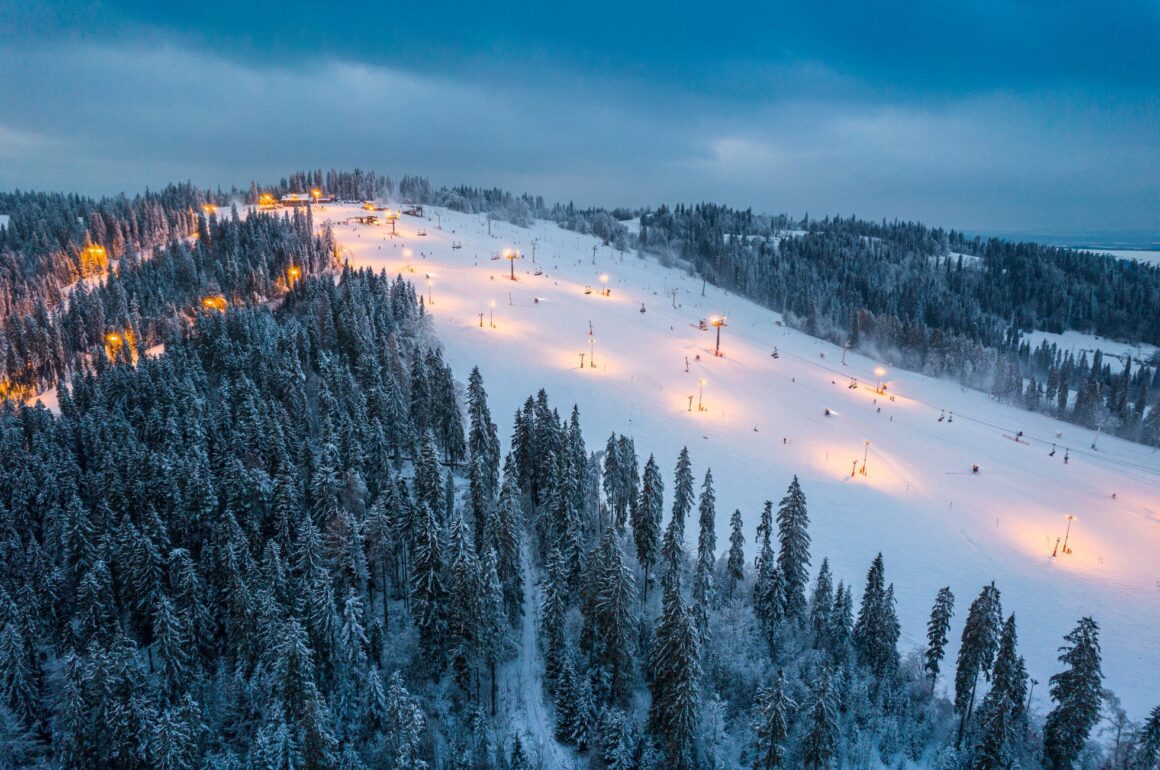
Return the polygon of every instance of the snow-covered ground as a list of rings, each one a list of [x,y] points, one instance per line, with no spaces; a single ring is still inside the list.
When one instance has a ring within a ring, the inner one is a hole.
[[[1061,352],[1070,352],[1077,360],[1085,351],[1090,359],[1096,350],[1101,350],[1105,358],[1111,356],[1119,359],[1120,365],[1110,362],[1114,371],[1118,371],[1129,356],[1133,359],[1133,372],[1137,369],[1141,362],[1148,363],[1157,352],[1157,347],[1144,343],[1131,343],[1119,342],[1095,335],[1073,331],[1067,331],[1061,334],[1041,331],[1034,331],[1022,334],[1022,339],[1028,342],[1033,350],[1045,340],[1051,344],[1055,344]]]
[[[404,274],[427,298],[446,357],[462,379],[478,364],[506,445],[512,416],[527,396],[544,386],[562,413],[578,403],[589,449],[601,448],[612,430],[633,435],[642,462],[653,452],[664,469],[671,501],[671,472],[681,445],[688,445],[699,477],[711,465],[718,490],[718,543],[727,543],[729,512],[743,511],[749,558],[762,501],[780,499],[793,474],[799,475],[809,503],[815,568],[828,555],[836,575],[862,590],[865,570],[880,549],[896,588],[905,648],[922,644],[931,603],[939,587],[950,584],[958,599],[951,662],[968,606],[984,584],[994,579],[1019,623],[1021,649],[1039,685],[1034,700],[1045,706],[1047,677],[1058,670],[1057,648],[1078,617],[1091,613],[1102,626],[1106,681],[1138,719],[1160,696],[1160,451],[1103,436],[1092,451],[1092,432],[988,400],[987,396],[850,353],[843,367],[841,349],[783,327],[777,314],[710,286],[703,291],[700,280],[545,223],[524,229],[486,219],[441,209],[441,221],[401,217],[394,239],[389,226],[341,225],[358,207],[329,206],[315,215],[317,223],[330,219],[350,263]],[[697,325],[714,314],[728,316],[720,337],[723,357],[714,357],[715,332]],[[1068,555],[1050,556],[1073,514]],[[524,250],[511,282],[503,248]],[[875,369],[881,365],[893,399],[875,393]],[[867,455],[867,475],[850,473]],[[536,262],[530,260],[532,239],[537,239]],[[1022,430],[1026,444],[1007,438]],[[602,274],[612,294],[602,296]]]
[[[1096,253],[1109,254],[1120,259],[1126,259],[1155,264],[1160,264],[1160,251],[1148,250],[1101,250]]]

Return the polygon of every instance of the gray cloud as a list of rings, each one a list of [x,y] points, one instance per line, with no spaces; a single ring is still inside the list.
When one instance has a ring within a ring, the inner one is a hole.
[[[545,69],[535,79],[443,76],[336,59],[291,61],[269,66],[155,39],[134,45],[76,41],[9,45],[0,51],[0,160],[0,187],[35,187],[107,193],[187,179],[206,186],[247,184],[250,178],[272,179],[298,168],[359,166],[394,173],[427,173],[435,183],[493,185],[594,205],[640,205],[683,200],[715,200],[762,210],[911,218],[949,226],[1001,229],[1155,228],[1160,173],[1155,98],[1094,99],[1083,92],[983,93],[929,100],[850,97],[850,78],[808,61],[768,73],[759,97],[744,102],[710,94],[635,97],[614,78]]]

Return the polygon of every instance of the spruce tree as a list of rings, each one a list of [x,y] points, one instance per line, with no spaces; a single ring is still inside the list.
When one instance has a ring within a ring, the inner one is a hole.
[[[828,666],[823,666],[811,691],[811,701],[805,716],[805,731],[801,739],[799,750],[804,767],[816,770],[827,767],[837,750],[838,727],[831,671]]]
[[[1047,770],[1069,770],[1077,759],[1092,728],[1099,719],[1102,694],[1101,652],[1099,642],[1099,627],[1091,617],[1083,617],[1073,631],[1067,635],[1058,660],[1069,666],[1066,670],[1052,676],[1050,680],[1050,695],[1056,706],[1047,716],[1044,726],[1044,757]]]
[[[993,583],[983,588],[980,594],[972,604],[965,622],[956,666],[954,707],[960,718],[957,741],[960,745],[973,710],[978,679],[980,673],[988,677],[998,648],[1002,617],[1000,593]]]
[[[1153,770],[1160,762],[1160,706],[1156,706],[1151,712],[1136,737],[1139,746],[1138,751],[1138,757],[1139,765],[1142,770]]]
[[[730,520],[731,529],[729,550],[726,571],[728,583],[728,599],[732,601],[736,585],[745,579],[744,567],[745,563],[744,550],[745,539],[742,529],[742,517],[739,509],[735,509]]]
[[[828,558],[823,558],[823,562],[819,568],[809,606],[809,625],[814,647],[823,648],[827,645],[835,598]]]
[[[899,663],[897,644],[899,628],[894,606],[893,586],[885,587],[884,561],[881,552],[875,558],[868,572],[866,586],[853,631],[853,643],[859,661],[873,673],[878,685],[883,684],[897,670]]]
[[[755,705],[754,731],[756,738],[754,747],[753,766],[754,770],[774,770],[785,766],[787,747],[790,731],[790,717],[797,706],[785,691],[784,673],[779,671],[776,680],[771,687],[760,690]]]
[[[940,670],[941,662],[945,656],[945,646],[948,640],[947,635],[954,610],[954,597],[949,586],[940,589],[933,605],[927,627],[927,646],[924,656],[924,669],[931,679],[931,687],[933,692]]]
[[[773,524],[772,501],[765,501],[757,533],[758,553],[755,560],[756,575],[753,590],[753,605],[755,614],[761,623],[772,648],[774,635],[784,615],[784,590],[771,541]]]
[[[441,538],[440,529],[431,508],[425,503],[419,503],[420,516],[412,556],[410,604],[412,617],[419,632],[420,646],[435,671],[440,666],[435,662],[440,656],[446,628],[445,604],[446,592],[442,579],[443,565],[440,542]]]
[[[679,454],[675,472],[674,495],[671,526],[674,528],[677,544],[683,544],[685,531],[685,521],[692,508],[694,497],[694,482],[688,449],[684,446]]]
[[[699,533],[697,562],[694,576],[692,610],[700,638],[702,649],[706,648],[709,641],[708,614],[713,598],[712,576],[715,559],[716,536],[715,529],[715,493],[713,487],[711,470],[707,470],[702,487],[699,503]]]
[[[808,517],[805,498],[795,474],[785,496],[781,501],[777,516],[779,548],[777,563],[783,584],[786,617],[796,621],[804,621],[806,612],[806,586],[810,561],[809,550]]]
[[[1016,650],[1017,641],[1014,614],[1004,624],[992,674],[992,687],[981,703],[978,711],[979,735],[975,750],[974,770],[1001,770],[1010,766],[1019,745],[1023,729],[1023,712],[1027,689],[1023,663]]]
[[[653,679],[651,683],[652,697],[649,719],[650,731],[667,757],[669,767],[680,770],[693,767],[700,670],[697,629],[681,595],[679,572],[666,581],[662,611],[653,645],[652,662]]]
[[[656,566],[660,542],[660,534],[663,512],[663,480],[654,458],[650,455],[644,469],[639,503],[632,508],[632,527],[637,559],[643,570],[642,597],[647,600],[651,571]]]

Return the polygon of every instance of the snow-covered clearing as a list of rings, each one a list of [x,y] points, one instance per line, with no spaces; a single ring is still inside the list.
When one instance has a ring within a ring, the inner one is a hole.
[[[1028,342],[1033,350],[1046,340],[1050,344],[1055,344],[1061,352],[1070,352],[1077,359],[1085,352],[1090,360],[1096,350],[1100,350],[1105,358],[1109,356],[1116,358],[1121,362],[1118,366],[1113,364],[1113,371],[1118,371],[1130,355],[1133,361],[1133,372],[1142,362],[1149,363],[1158,350],[1155,346],[1144,343],[1128,343],[1115,341],[1095,335],[1073,331],[1067,331],[1061,334],[1041,331],[1035,331],[1022,334],[1022,339]]]
[[[1092,614],[1103,627],[1106,681],[1137,719],[1156,704],[1160,671],[1160,451],[1103,436],[1094,452],[1092,432],[1001,404],[954,384],[888,368],[884,380],[895,400],[875,394],[875,367],[890,365],[851,353],[842,366],[840,349],[779,325],[779,315],[709,285],[703,297],[701,280],[605,246],[546,222],[524,229],[487,220],[441,209],[441,221],[401,217],[394,239],[389,226],[341,225],[358,207],[330,206],[316,213],[316,223],[329,219],[352,264],[404,274],[428,299],[445,355],[462,379],[478,364],[505,443],[514,413],[527,396],[544,386],[562,413],[578,403],[590,450],[601,448],[612,430],[633,435],[641,461],[654,452],[665,471],[671,501],[671,472],[680,447],[688,444],[698,477],[711,465],[717,485],[718,543],[727,543],[729,513],[742,510],[751,561],[754,532],[763,500],[779,500],[796,472],[809,501],[814,567],[828,555],[837,577],[853,582],[859,595],[870,560],[881,549],[897,593],[904,648],[922,644],[930,606],[939,587],[950,584],[959,600],[949,659],[953,661],[966,608],[983,585],[993,579],[1003,592],[1004,609],[1016,613],[1030,674],[1043,683],[1059,668],[1056,649],[1081,615]],[[721,333],[722,358],[713,356],[715,331],[698,329],[698,321],[716,314],[729,317]],[[537,239],[536,258],[516,260],[514,283],[501,253],[507,246],[531,254],[531,240]],[[1074,514],[1069,555],[1051,558],[1067,514]],[[1046,703],[1046,686],[1034,690],[1039,708]],[[868,455],[867,475],[850,473]],[[1009,440],[1020,430],[1028,444]],[[605,274],[611,296],[601,295]],[[943,409],[955,418],[938,421]]]
[[[1160,251],[1148,250],[1100,250],[1095,253],[1108,254],[1117,258],[1138,261],[1153,264],[1160,264]]]

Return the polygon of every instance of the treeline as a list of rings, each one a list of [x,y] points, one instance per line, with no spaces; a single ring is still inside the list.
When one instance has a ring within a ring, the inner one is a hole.
[[[34,314],[41,305],[51,309],[61,303],[61,290],[79,280],[104,273],[110,261],[119,260],[127,251],[143,252],[195,232],[198,209],[206,199],[206,194],[186,185],[169,185],[158,193],[148,192],[130,199],[124,196],[96,200],[79,195],[29,192],[0,193],[0,212],[11,216],[9,224],[0,230],[0,317],[9,318]],[[100,246],[101,250],[87,250],[92,245]]]
[[[257,302],[282,294],[296,278],[331,268],[334,246],[329,234],[315,235],[309,211],[283,216],[253,212],[243,220],[235,210],[227,214],[193,215],[193,230],[159,227],[148,230],[158,238],[169,238],[168,245],[142,250],[123,238],[122,218],[114,215],[103,228],[92,223],[106,219],[94,213],[86,232],[118,257],[115,266],[107,265],[91,276],[92,282],[80,281],[63,292],[49,281],[30,291],[51,292],[37,297],[29,313],[7,315],[0,330],[0,388],[5,396],[27,397],[68,378],[71,373],[100,365],[104,359],[120,356],[135,362],[146,349],[163,341],[210,302],[212,311],[229,304]],[[68,250],[52,252],[51,258],[71,264]],[[109,232],[122,233],[114,239]]]
[[[314,188],[342,200],[372,200],[393,195],[395,188],[391,177],[356,168],[352,172],[332,169],[324,172],[320,169],[309,171],[297,171],[281,179],[276,184],[262,185],[255,181],[251,183],[245,202],[249,205],[257,205],[260,193],[273,193],[277,198],[290,193],[309,194]],[[236,189],[219,196],[225,201],[239,194]],[[404,185],[409,180],[405,176]]]
[[[1004,768],[1039,759],[1054,770],[1101,749],[1087,740],[1102,699],[1097,627],[1085,618],[1065,641],[1061,672],[1049,684],[1056,706],[1042,724],[1025,704],[1028,682],[1017,648],[1014,617],[1002,613],[998,588],[986,586],[966,613],[951,705],[935,694],[955,607],[949,588],[936,599],[925,650],[902,657],[894,598],[881,555],[873,561],[857,604],[852,583],[833,578],[825,559],[812,577],[806,496],[795,478],[777,507],[767,502],[748,558],[740,511],[732,513],[728,549],[716,544],[717,494],[708,469],[697,492],[690,453],[678,453],[670,506],[660,466],[651,455],[641,468],[632,439],[613,434],[600,452],[587,449],[576,408],[563,419],[542,390],[515,414],[510,454],[503,456],[479,371],[472,371],[462,394],[437,348],[412,285],[346,269],[340,277],[299,280],[277,307],[251,306],[204,314],[168,341],[165,355],[78,374],[61,394],[59,418],[40,408],[8,408],[0,420],[0,766],[103,768],[528,768],[550,760],[533,724],[509,718],[529,694],[508,662],[515,656],[543,656],[554,731],[567,753],[595,768],[821,767],[916,763],[943,768]],[[1115,766],[1153,770],[1160,745],[1160,708],[1142,726],[1122,717]],[[530,623],[541,648],[518,647]],[[696,547],[686,554],[686,529],[698,525]]]

